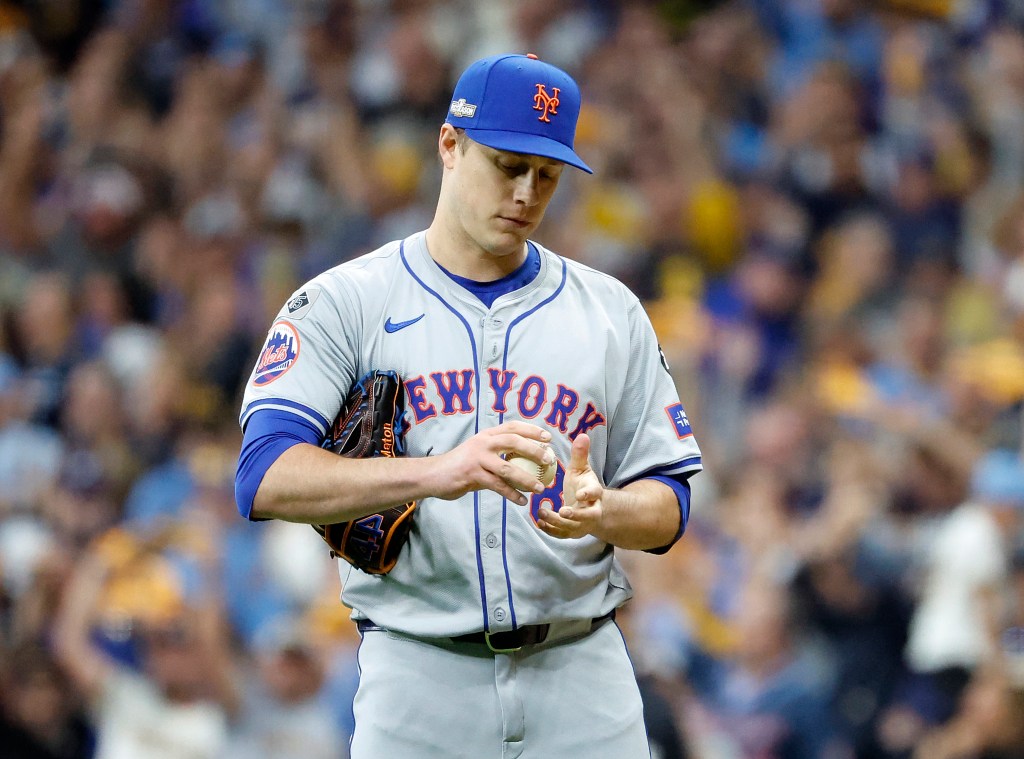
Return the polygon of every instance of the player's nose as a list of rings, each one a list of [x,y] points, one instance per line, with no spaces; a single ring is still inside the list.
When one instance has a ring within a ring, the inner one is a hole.
[[[517,178],[514,187],[514,200],[518,203],[528,206],[536,205],[540,199],[539,180],[540,182],[539,172],[531,169],[525,172]]]

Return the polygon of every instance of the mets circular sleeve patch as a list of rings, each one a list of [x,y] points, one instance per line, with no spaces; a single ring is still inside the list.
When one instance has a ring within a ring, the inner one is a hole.
[[[297,329],[287,321],[279,320],[271,328],[264,346],[259,357],[252,382],[257,386],[264,386],[279,378],[289,370],[297,360],[300,352],[300,339]]]

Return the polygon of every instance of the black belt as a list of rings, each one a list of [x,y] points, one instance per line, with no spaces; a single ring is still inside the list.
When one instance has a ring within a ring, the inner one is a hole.
[[[552,625],[544,624],[524,625],[514,630],[491,633],[480,631],[447,638],[447,640],[458,643],[469,643],[485,645],[492,651],[499,653],[518,651],[525,646],[537,645],[544,642],[548,638]],[[603,623],[615,618],[615,609],[607,614],[591,619],[589,628],[581,630],[578,634],[585,635],[593,631]],[[377,625],[368,619],[362,619],[357,622],[358,631],[362,632],[386,629]]]

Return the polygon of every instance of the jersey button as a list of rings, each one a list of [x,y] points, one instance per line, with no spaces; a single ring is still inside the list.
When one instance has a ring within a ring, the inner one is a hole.
[[[501,622],[505,620],[506,616],[506,612],[501,606],[493,610],[493,616],[496,621]]]
[[[494,548],[498,546],[499,542],[497,536],[493,533],[489,533],[485,538],[485,543],[488,548]]]

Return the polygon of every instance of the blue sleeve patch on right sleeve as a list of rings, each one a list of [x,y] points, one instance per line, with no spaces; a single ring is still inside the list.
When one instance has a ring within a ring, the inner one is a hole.
[[[258,489],[267,471],[283,452],[297,444],[304,443],[319,446],[323,436],[320,430],[307,419],[289,412],[275,409],[257,409],[249,417],[246,424],[235,480],[235,501],[240,514],[247,519],[254,520],[251,514],[253,502]]]

